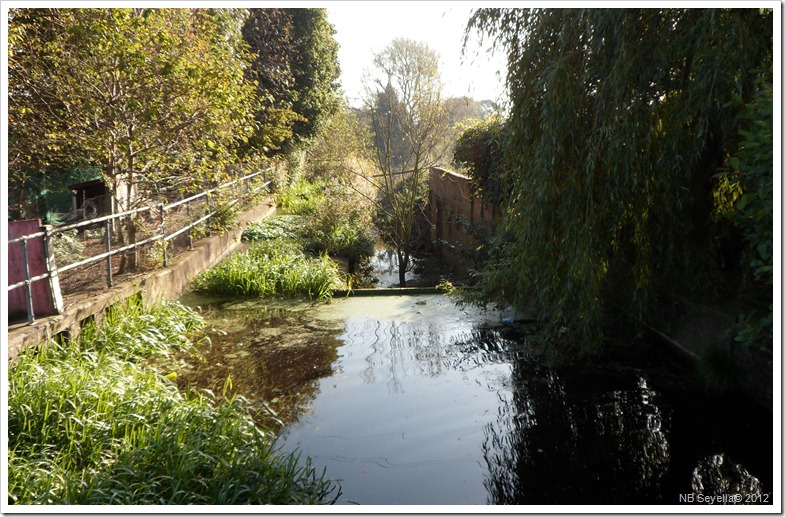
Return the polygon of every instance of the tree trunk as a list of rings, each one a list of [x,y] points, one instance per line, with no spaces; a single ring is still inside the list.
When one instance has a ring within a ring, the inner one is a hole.
[[[409,255],[404,250],[397,250],[399,270],[399,283],[400,287],[406,287],[406,281],[405,274],[408,268],[409,259]]]

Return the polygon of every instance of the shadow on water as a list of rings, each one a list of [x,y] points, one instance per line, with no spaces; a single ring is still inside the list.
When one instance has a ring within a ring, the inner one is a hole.
[[[247,399],[260,410],[257,416],[260,423],[272,428],[280,428],[286,422],[293,421],[306,410],[318,391],[318,381],[332,373],[332,365],[337,358],[337,349],[342,343],[336,339],[341,330],[340,322],[316,321],[304,316],[308,304],[279,302],[270,303],[225,301],[217,303],[209,299],[189,295],[180,300],[185,303],[208,302],[200,308],[209,328],[206,339],[196,353],[184,358],[186,366],[178,376],[178,386],[182,389],[208,390],[217,395],[240,395]],[[230,387],[226,382],[227,377],[231,379]]]
[[[193,357],[178,381],[181,385],[221,391],[226,375],[232,375],[232,391],[268,407],[285,427],[278,440],[283,449],[298,449],[343,486],[340,503],[385,504],[667,504],[702,502],[698,497],[740,493],[749,502],[769,502],[773,477],[772,412],[750,405],[745,399],[705,392],[695,380],[690,367],[653,342],[617,347],[600,359],[560,363],[533,347],[527,331],[500,325],[501,314],[457,307],[440,295],[343,299],[320,305],[255,301],[210,303],[193,298],[183,303],[202,305],[208,321],[217,328],[200,361]]]
[[[631,357],[627,349],[621,358],[610,355],[588,363],[545,367],[533,355],[513,360],[512,391],[499,396],[498,417],[484,428],[483,452],[490,473],[485,482],[492,504],[671,504],[707,502],[713,496],[726,503],[751,503],[770,502],[773,476],[771,414],[760,410],[741,397],[719,396],[704,391],[684,366],[651,342],[637,345]],[[757,476],[753,476],[743,465],[749,466]]]

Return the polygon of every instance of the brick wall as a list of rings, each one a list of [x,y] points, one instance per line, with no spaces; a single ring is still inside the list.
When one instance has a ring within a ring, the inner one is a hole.
[[[473,195],[470,186],[470,178],[461,174],[432,166],[429,175],[429,192],[430,214],[432,225],[432,239],[443,258],[459,272],[465,272],[466,268],[474,265],[473,256],[477,246],[477,240],[470,232],[471,226],[483,222],[494,224],[500,222],[500,213],[497,207],[493,204]]]

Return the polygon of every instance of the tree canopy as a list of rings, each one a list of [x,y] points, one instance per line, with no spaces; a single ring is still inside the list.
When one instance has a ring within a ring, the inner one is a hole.
[[[217,17],[206,10],[176,9],[15,9],[11,21],[13,69],[9,99],[11,146],[18,157],[12,173],[22,174],[41,163],[32,158],[49,155],[58,160],[57,150],[68,150],[67,159],[99,166],[111,187],[116,190],[118,178],[125,176],[129,186],[139,181],[144,189],[185,180],[203,181],[223,172],[223,165],[236,161],[236,144],[249,132],[254,93],[242,75],[248,56],[228,38]],[[45,138],[39,141],[27,137],[42,132]]]
[[[547,336],[588,349],[601,342],[603,316],[623,310],[644,319],[657,302],[681,295],[706,293],[722,283],[722,223],[713,217],[719,184],[717,178],[739,146],[739,104],[731,102],[735,97],[749,103],[762,81],[772,80],[772,10],[755,9],[479,9],[471,18],[467,31],[478,31],[507,53],[510,112],[504,146],[507,163],[502,179],[509,194],[495,260],[479,278],[486,294],[521,306],[533,299],[539,304]]]
[[[282,151],[290,151],[298,144],[313,138],[328,118],[338,110],[340,98],[338,81],[340,72],[337,55],[338,45],[333,37],[334,31],[327,19],[325,9],[311,9],[251,8],[242,30],[243,37],[253,53],[253,59],[247,73],[249,79],[256,82],[257,96],[262,104],[255,114],[257,129],[249,148],[260,149],[267,155]]]
[[[324,9],[192,9],[110,8],[104,9],[20,8],[9,11],[9,181],[22,199],[26,188],[39,184],[42,176],[54,177],[79,168],[98,167],[113,190],[121,183],[152,191],[219,179],[231,164],[252,164],[312,137],[339,105],[337,48]]]

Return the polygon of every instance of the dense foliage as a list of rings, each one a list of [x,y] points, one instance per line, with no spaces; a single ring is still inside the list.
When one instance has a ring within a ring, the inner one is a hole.
[[[313,138],[337,109],[340,101],[338,80],[340,73],[337,55],[338,46],[333,36],[334,30],[328,22],[325,10],[312,8],[253,8],[245,21],[242,31],[243,37],[254,54],[246,77],[256,82],[256,92],[262,106],[255,113],[256,127],[249,149],[262,150],[268,156],[281,150],[292,151],[298,144]]]
[[[15,202],[12,216],[36,216],[35,200],[46,190],[65,190],[77,168],[99,172],[117,200],[129,199],[135,190],[143,196],[134,196],[139,202],[198,190],[200,186],[223,180],[230,170],[237,174],[282,151],[291,152],[316,135],[339,104],[337,45],[324,9],[137,8],[75,9],[53,8],[17,8],[9,11],[9,177]],[[133,239],[131,221],[125,223],[129,239]]]
[[[511,105],[505,147],[507,166],[501,177],[507,192],[505,217],[494,260],[479,279],[486,295],[522,306],[534,300],[540,307],[546,334],[558,342],[593,349],[601,340],[604,317],[622,309],[644,319],[656,304],[685,294],[697,296],[717,288],[723,281],[721,262],[722,225],[714,217],[718,173],[739,148],[739,103],[730,102],[736,97],[748,103],[760,88],[759,78],[770,80],[772,68],[772,10],[747,9],[479,9],[473,16],[468,27],[492,38],[508,54],[508,86]]]
[[[240,47],[222,43],[229,36],[219,17],[206,10],[178,9],[16,9],[10,15],[9,110],[9,145],[14,158],[10,172],[12,178],[38,170],[45,155],[51,158],[42,165],[66,167],[73,162],[99,166],[113,192],[123,183],[129,191],[138,182],[142,190],[156,191],[186,182],[211,180],[223,173],[223,166],[236,161],[235,147],[248,131],[253,91],[242,75],[248,56]]]
[[[65,346],[50,342],[41,351],[27,350],[9,372],[8,411],[9,458],[8,465],[8,497],[11,504],[301,504],[322,502],[334,486],[317,475],[308,462],[301,466],[296,455],[282,454],[274,448],[274,434],[256,426],[250,415],[250,404],[242,399],[216,402],[210,393],[182,395],[174,384],[149,364],[152,356],[167,356],[177,348],[187,349],[192,345],[187,336],[202,325],[201,317],[176,302],[149,309],[131,303],[112,311],[100,329],[91,323],[77,340]],[[156,363],[159,369],[172,363]]]
[[[773,91],[771,85],[764,83],[751,102],[746,104],[740,116],[740,130],[741,140],[739,150],[730,159],[730,169],[722,172],[719,177],[727,181],[724,190],[731,193],[732,208],[722,213],[720,217],[727,217],[738,230],[744,241],[745,247],[742,257],[746,284],[755,287],[767,295],[761,300],[768,303],[768,310],[752,309],[741,314],[739,331],[736,339],[747,345],[768,348],[772,346],[773,310],[772,302],[773,292],[773,224],[774,220],[773,179]]]
[[[454,146],[453,157],[456,164],[466,170],[472,181],[471,185],[474,192],[485,199],[498,204],[502,201],[501,183],[500,179],[504,173],[503,168],[504,164],[502,143],[504,139],[504,120],[499,116],[494,116],[487,119],[464,124],[464,128],[459,134]]]
[[[372,215],[371,204],[343,179],[307,181],[303,179],[288,186],[279,193],[279,201],[282,213],[304,216],[301,222],[294,232],[301,241],[305,250],[315,254],[324,253],[348,260],[349,274],[354,274],[358,268],[363,268],[374,252],[374,238],[371,232]],[[269,222],[261,221],[254,226],[265,226],[269,224],[277,224],[274,219]]]

